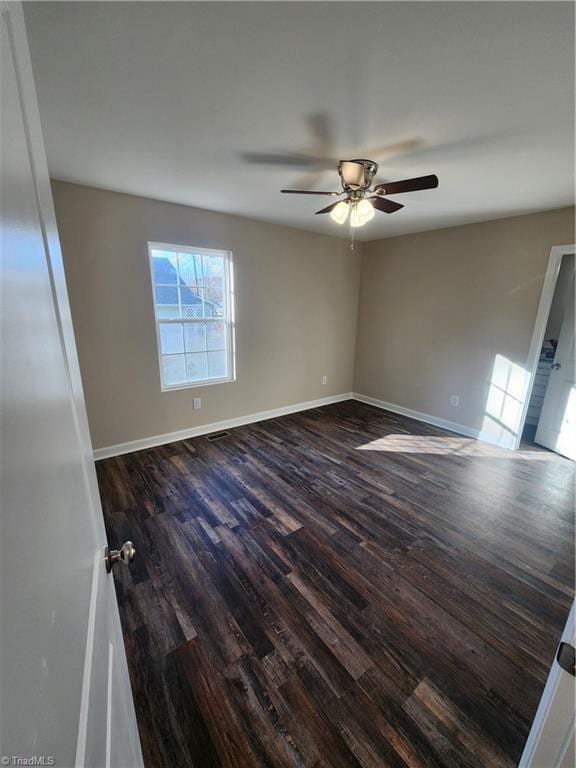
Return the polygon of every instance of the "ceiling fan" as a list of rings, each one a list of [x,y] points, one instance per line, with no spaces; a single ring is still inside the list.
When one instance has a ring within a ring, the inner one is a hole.
[[[329,213],[333,220],[342,225],[350,214],[350,225],[354,228],[362,226],[372,219],[376,210],[387,213],[392,213],[401,209],[403,205],[391,200],[386,196],[439,187],[437,175],[430,175],[394,182],[377,184],[370,188],[379,165],[371,160],[357,159],[339,161],[338,170],[343,190],[339,192],[314,191],[282,189],[281,193],[294,194],[319,195],[338,197],[345,195],[344,199],[338,201],[316,212],[316,214]]]

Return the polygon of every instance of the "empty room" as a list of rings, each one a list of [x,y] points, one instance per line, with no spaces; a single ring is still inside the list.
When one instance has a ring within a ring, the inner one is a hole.
[[[575,7],[573,2],[7,2],[1,0],[1,206],[0,761],[3,766],[133,768],[572,768],[575,762],[574,464],[576,457],[575,258]]]

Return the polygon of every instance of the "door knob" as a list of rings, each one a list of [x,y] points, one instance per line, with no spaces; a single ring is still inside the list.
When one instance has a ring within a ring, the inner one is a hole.
[[[553,370],[557,370],[561,368],[561,363],[559,362],[551,364],[551,369]]]
[[[571,645],[565,642],[561,642],[558,648],[557,657],[557,661],[561,667],[572,675],[576,677],[576,655],[575,648]]]
[[[134,558],[136,553],[135,547],[131,541],[126,541],[119,550],[110,550],[107,545],[105,549],[105,564],[107,573],[111,573],[114,564],[120,561],[125,565],[130,565]]]

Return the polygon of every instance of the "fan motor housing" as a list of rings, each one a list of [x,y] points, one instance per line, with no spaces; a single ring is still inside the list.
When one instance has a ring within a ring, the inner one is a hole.
[[[378,165],[371,160],[359,159],[354,160],[344,160],[339,162],[338,170],[343,186],[345,190],[361,190],[366,189],[370,186],[375,175],[378,169]]]

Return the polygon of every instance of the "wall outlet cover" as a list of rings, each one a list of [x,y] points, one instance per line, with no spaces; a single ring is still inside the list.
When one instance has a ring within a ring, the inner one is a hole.
[[[459,395],[451,395],[450,400],[450,404],[455,407],[459,406],[459,399],[460,399]]]
[[[202,407],[202,402],[201,398],[194,398],[193,401],[193,409],[196,410],[201,409]]]
[[[327,376],[323,376],[322,379],[322,385],[327,385]]]

